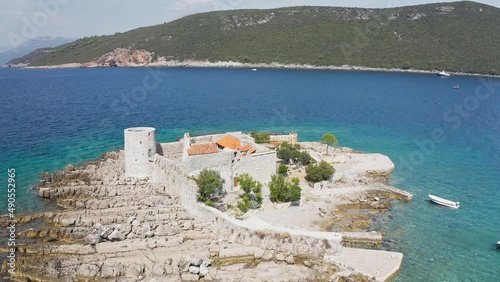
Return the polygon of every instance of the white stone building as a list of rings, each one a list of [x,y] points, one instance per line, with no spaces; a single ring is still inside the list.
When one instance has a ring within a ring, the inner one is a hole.
[[[276,166],[277,160],[276,151],[255,143],[253,138],[240,132],[232,132],[230,133],[192,137],[188,134],[185,134],[184,138],[177,142],[160,144],[159,154],[167,158],[179,159],[182,163],[187,173],[192,176],[195,176],[204,169],[212,169],[218,171],[225,181],[224,188],[227,191],[238,189],[237,177],[242,174],[247,173],[256,180],[264,184],[271,180],[271,175],[276,174]]]
[[[190,176],[196,176],[204,169],[212,169],[218,171],[225,182],[223,188],[227,191],[238,189],[237,177],[242,174],[248,173],[251,177],[266,185],[271,179],[271,175],[275,174],[277,160],[276,151],[255,143],[253,138],[240,132],[192,137],[187,133],[179,142],[165,143],[156,143],[155,128],[143,127],[125,129],[124,133],[125,137],[125,172],[128,177],[141,178],[149,178],[154,171],[150,163],[153,162],[156,154],[163,158],[176,160]]]

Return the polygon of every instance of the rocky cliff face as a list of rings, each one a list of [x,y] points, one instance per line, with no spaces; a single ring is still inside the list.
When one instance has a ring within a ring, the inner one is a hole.
[[[118,48],[110,52],[109,52],[96,59],[93,61],[82,64],[82,67],[128,67],[145,66],[149,64],[153,61],[153,53],[145,50],[135,50],[122,48]]]

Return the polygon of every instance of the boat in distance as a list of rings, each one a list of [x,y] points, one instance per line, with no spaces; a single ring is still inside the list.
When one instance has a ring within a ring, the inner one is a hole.
[[[457,209],[460,207],[460,203],[458,202],[456,202],[445,199],[432,195],[429,194],[428,196],[432,202],[437,204],[443,206],[455,209]]]
[[[500,249],[500,242],[499,240],[496,244],[496,247],[499,251]]]
[[[444,72],[446,71],[442,71],[436,74],[441,77],[449,77],[451,76],[450,73]]]

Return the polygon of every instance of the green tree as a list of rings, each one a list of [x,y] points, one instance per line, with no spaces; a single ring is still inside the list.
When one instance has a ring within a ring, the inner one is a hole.
[[[255,131],[250,134],[254,139],[257,144],[268,143],[270,142],[270,136],[269,134],[264,132],[263,133],[255,132]]]
[[[299,185],[299,179],[297,178],[292,179],[292,182],[287,181],[283,175],[277,174],[279,175],[273,175],[270,183],[269,184],[271,201],[276,202],[292,202],[300,200],[301,194],[301,189]]]
[[[238,175],[237,180],[240,186],[244,193],[242,197],[242,201],[238,203],[238,207],[244,214],[250,209],[257,209],[261,207],[262,201],[262,184],[254,179],[248,174],[243,174],[239,176]]]
[[[296,158],[299,152],[287,144],[289,143],[283,142],[279,147],[277,151],[277,157],[280,159],[287,161],[292,160]]]
[[[297,159],[301,164],[306,165],[310,164],[313,159],[308,152],[302,151],[304,152],[299,152],[297,156]]]
[[[279,147],[277,153],[277,157],[280,159],[287,161],[291,160],[295,160],[305,165],[309,164],[313,159],[308,152],[303,152],[299,151],[300,147],[300,145],[292,145],[286,142],[283,142]]]
[[[224,180],[217,171],[213,170],[204,169],[195,179],[195,181],[198,187],[198,193],[197,200],[200,202],[207,203],[211,202],[212,198],[217,194],[221,193],[223,188]]]
[[[335,172],[335,170],[332,165],[322,160],[319,164],[315,165],[311,165],[306,168],[306,180],[313,182],[318,182],[327,180],[331,178]]]
[[[288,172],[288,166],[283,164],[280,164],[278,167],[278,174],[282,175],[286,175]]]
[[[328,156],[328,146],[336,146],[338,145],[338,141],[336,137],[332,134],[326,134],[322,137],[321,142],[322,143],[327,145],[326,149],[326,153]]]

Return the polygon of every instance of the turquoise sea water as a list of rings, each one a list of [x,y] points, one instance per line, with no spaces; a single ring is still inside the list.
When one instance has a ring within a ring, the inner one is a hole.
[[[280,132],[298,131],[300,141],[318,140],[326,132],[334,132],[342,145],[368,152],[379,152],[387,155],[397,164],[391,183],[415,194],[412,203],[394,203],[391,213],[376,222],[374,228],[388,232],[385,249],[404,252],[405,256],[402,270],[396,281],[500,281],[500,252],[494,251],[494,243],[500,239],[500,80],[483,81],[473,77],[438,78],[432,75],[362,72],[275,70],[199,69],[98,69],[32,70],[0,69],[0,182],[5,192],[0,192],[0,213],[6,212],[7,168],[14,167],[17,171],[17,203],[19,213],[54,208],[51,204],[40,200],[30,189],[36,182],[40,172],[59,169],[68,163],[78,164],[86,160],[98,158],[101,153],[123,147],[123,129],[132,126],[150,126],[158,128],[158,141],[171,141],[187,132],[192,134],[236,130],[266,130]],[[429,193],[461,202],[461,208],[455,212],[430,205],[426,198]],[[460,91],[451,89],[454,84],[460,84]]]

